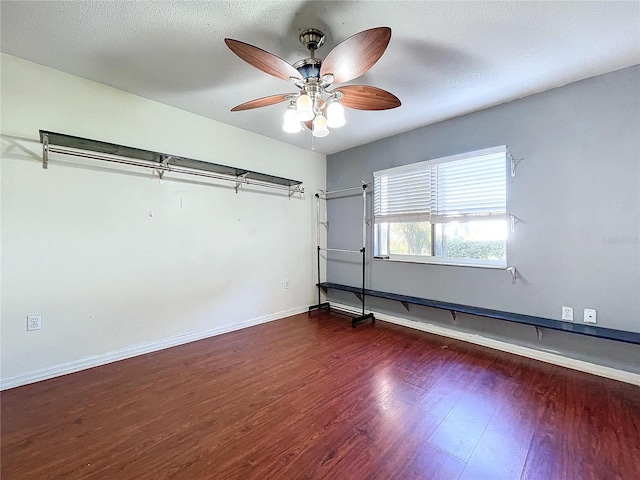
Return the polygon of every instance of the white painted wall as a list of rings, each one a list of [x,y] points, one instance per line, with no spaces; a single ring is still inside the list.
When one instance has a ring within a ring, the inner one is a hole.
[[[325,157],[108,87],[2,54],[1,59],[1,287],[1,379],[4,388],[161,347],[304,311],[314,299],[315,215],[314,191],[325,186]],[[48,171],[42,169],[38,129],[48,130],[230,165],[303,181],[307,194],[290,200],[286,193],[257,188],[235,194],[232,184],[172,175],[161,184],[151,171],[53,155]],[[42,331],[26,332],[26,314],[42,313]],[[291,288],[284,290],[284,281],[288,280]]]

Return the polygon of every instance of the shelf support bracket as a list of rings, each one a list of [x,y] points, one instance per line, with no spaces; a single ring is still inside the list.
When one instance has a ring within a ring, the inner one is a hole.
[[[542,340],[543,336],[543,331],[541,327],[537,326],[535,326],[536,333],[539,340]]]
[[[406,309],[408,313],[409,311],[409,306],[408,302],[402,301],[401,302],[401,303],[405,309]]]
[[[169,156],[164,156],[163,155],[161,163],[160,161],[161,168],[155,169],[155,171],[158,175],[160,183],[162,184],[165,171],[169,170],[170,168],[168,164],[169,160],[173,157]]]
[[[516,216],[516,215],[509,213],[507,215],[509,218],[510,225],[510,229],[512,233],[515,232],[516,225],[519,223],[526,223]]]
[[[518,277],[518,273],[516,267],[512,266],[508,267],[505,269],[510,272],[512,277],[512,284],[515,284]]]
[[[289,200],[295,194],[301,194],[304,192],[298,187],[300,186],[290,186],[289,189]]]
[[[43,169],[48,169],[48,165],[49,145],[49,141],[48,134],[44,134],[43,137],[42,141],[43,145]]]
[[[525,158],[519,158],[517,159],[512,156],[509,153],[508,156],[510,160],[510,169],[511,177],[515,177],[516,175],[516,171],[517,165]]]
[[[450,313],[452,317],[453,322],[456,323],[457,323],[457,312],[453,310],[450,310]]]
[[[354,292],[353,292],[356,297],[357,297],[360,302],[362,302],[362,295],[358,293]]]
[[[236,177],[235,188],[235,193],[237,194],[242,184],[246,182],[246,177],[247,173],[245,173]]]

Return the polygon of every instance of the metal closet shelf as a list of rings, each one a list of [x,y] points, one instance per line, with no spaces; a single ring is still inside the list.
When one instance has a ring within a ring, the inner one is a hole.
[[[173,155],[146,150],[42,130],[40,130],[40,140],[43,145],[43,168],[48,169],[49,154],[54,153],[155,169],[162,180],[165,172],[171,172],[235,182],[236,193],[239,187],[244,184],[289,191],[289,196],[295,193],[305,193],[301,181],[266,174],[239,168]]]

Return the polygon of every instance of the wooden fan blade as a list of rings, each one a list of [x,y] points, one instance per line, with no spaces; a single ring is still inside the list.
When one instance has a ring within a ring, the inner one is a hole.
[[[380,58],[386,49],[391,37],[391,29],[387,27],[379,27],[360,32],[348,38],[336,46],[327,56],[323,62],[320,73],[320,77],[326,74],[334,74],[334,84],[346,82],[360,76],[370,69]]]
[[[363,110],[382,110],[395,108],[401,106],[401,102],[396,96],[385,90],[375,87],[363,85],[347,85],[334,89],[343,93],[343,97],[339,101],[344,106],[354,109]]]
[[[251,65],[266,73],[287,81],[292,77],[300,78],[299,72],[291,65],[279,57],[259,48],[237,40],[226,38],[225,42],[230,49],[239,57]]]
[[[282,94],[274,95],[253,100],[246,102],[235,107],[231,109],[232,112],[241,111],[258,108],[264,107],[276,104],[285,101],[289,97],[296,94],[289,93],[287,94]]]

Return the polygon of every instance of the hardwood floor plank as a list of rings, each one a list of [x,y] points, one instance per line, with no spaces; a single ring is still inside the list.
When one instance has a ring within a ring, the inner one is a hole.
[[[497,405],[493,399],[468,392],[463,395],[428,440],[434,446],[457,457],[466,462],[471,455],[496,409]]]
[[[438,449],[430,444],[426,444],[411,458],[406,466],[399,474],[397,478],[409,480],[453,480],[458,479],[465,466],[465,462],[456,457]]]
[[[354,330],[345,318],[320,312],[313,315],[299,315],[21,387],[1,392],[0,475],[3,480],[80,479],[299,479],[471,478],[574,479],[631,479],[640,469],[640,388],[381,322],[362,325]]]
[[[474,480],[481,479],[504,480],[519,479],[521,475],[534,431],[536,418],[535,411],[535,394],[521,388],[517,384],[513,384],[511,389],[507,389],[501,396],[501,401],[499,406],[492,417],[474,450],[460,478],[462,480]]]

